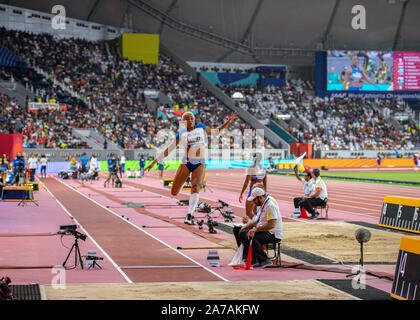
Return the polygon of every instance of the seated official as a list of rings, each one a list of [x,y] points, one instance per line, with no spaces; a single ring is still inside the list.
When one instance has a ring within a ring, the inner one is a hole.
[[[244,247],[243,257],[247,258],[250,241],[252,238],[252,265],[256,268],[263,268],[272,265],[272,262],[264,251],[261,245],[275,242],[276,239],[281,240],[283,236],[282,225],[282,218],[276,200],[260,188],[254,188],[248,198],[249,201],[253,201],[256,206],[260,207],[253,219],[244,226],[239,233],[239,238]]]
[[[254,204],[252,204],[253,206],[252,215],[250,218],[247,216],[242,218],[242,224],[238,224],[234,225],[233,229],[233,233],[235,237],[237,244],[238,248],[241,244],[241,241],[239,237],[239,233],[244,225],[245,224],[249,222],[251,220],[257,217],[255,215],[258,209]],[[265,186],[263,183],[255,183],[250,189],[249,195],[251,194],[253,189],[256,188],[260,188],[266,191]]]
[[[300,217],[300,202],[304,200],[305,198],[310,197],[310,195],[314,193],[314,188],[313,182],[314,182],[312,178],[311,172],[307,171],[305,175],[303,180],[299,175],[297,171],[297,166],[295,166],[294,170],[296,177],[303,185],[304,186],[304,190],[303,197],[296,197],[293,199],[294,203],[294,211],[293,215],[295,218]]]
[[[326,204],[328,199],[327,187],[325,183],[320,176],[320,170],[316,168],[317,169],[313,169],[312,174],[314,178],[314,184],[315,192],[307,198],[300,202],[300,208],[305,208],[306,211],[312,215],[307,219],[317,219],[320,213],[312,207],[317,206],[322,206]]]

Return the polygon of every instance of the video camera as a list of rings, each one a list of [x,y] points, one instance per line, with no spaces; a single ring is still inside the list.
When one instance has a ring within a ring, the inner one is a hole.
[[[211,211],[211,206],[205,203],[206,202],[201,202],[198,206],[198,207],[197,211],[203,213],[210,213]]]
[[[221,200],[218,200],[218,201],[222,206],[223,207],[228,207],[229,205],[229,204]]]
[[[215,229],[213,228],[216,226],[218,226],[218,222],[214,221],[208,214],[207,216],[207,224],[209,229],[209,233],[217,233]],[[197,223],[199,227],[200,230],[203,229],[204,220],[198,220]]]
[[[115,164],[111,167],[111,171],[114,173],[117,173],[118,172],[118,168],[117,164]]]
[[[65,230],[57,232],[57,234],[62,235],[73,235],[76,239],[80,239],[83,241],[85,241],[87,237],[88,236],[77,231],[76,230],[77,226],[75,225],[62,225],[61,227],[60,225],[60,230]]]
[[[232,210],[229,207],[225,212],[221,211],[220,211],[222,215],[225,219],[225,222],[233,222],[234,217],[233,214]]]

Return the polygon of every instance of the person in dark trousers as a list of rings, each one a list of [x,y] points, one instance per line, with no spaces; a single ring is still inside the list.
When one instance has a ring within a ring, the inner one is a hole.
[[[255,215],[256,212],[252,212],[254,215],[254,216],[250,217],[246,216],[242,218],[242,223],[240,224],[235,224],[233,227],[233,233],[235,237],[237,244],[238,248],[241,244],[241,241],[239,237],[239,233],[242,229],[242,227],[255,217]],[[265,186],[263,183],[256,183],[250,188],[249,197],[254,188],[260,188],[266,191]]]
[[[41,172],[41,178],[46,178],[46,171],[48,160],[44,154],[41,157],[41,159],[39,161],[41,165],[40,174]]]
[[[300,208],[305,208],[306,211],[312,215],[307,219],[317,219],[320,213],[313,208],[315,206],[321,206],[326,204],[328,197],[327,188],[325,183],[320,176],[320,169],[316,168],[312,170],[312,174],[314,181],[314,186],[315,190],[313,194],[312,194],[307,198],[300,202]]]
[[[310,171],[306,171],[305,175],[303,180],[299,175],[297,171],[297,166],[295,166],[294,169],[295,175],[298,180],[303,183],[304,189],[303,197],[296,197],[293,199],[294,205],[294,211],[293,216],[296,217],[300,217],[300,202],[311,195],[313,192],[313,183],[312,176]]]
[[[263,268],[272,265],[272,262],[264,251],[262,245],[274,242],[276,239],[281,240],[283,236],[282,219],[277,202],[276,200],[260,188],[253,188],[251,194],[251,196],[247,198],[249,201],[253,201],[256,206],[260,207],[252,220],[243,227],[239,233],[239,237],[244,247],[243,257],[247,257],[251,239],[252,239],[252,260],[251,262],[254,268]]]
[[[106,185],[108,184],[109,186],[109,181],[113,178],[115,178],[115,175],[118,171],[118,161],[115,154],[113,153],[111,153],[109,158],[107,159],[108,169],[108,175],[106,180],[104,183],[104,187],[108,186]]]
[[[87,157],[86,153],[83,153],[81,159],[80,157],[80,162],[79,169],[80,175],[79,175],[81,180],[83,181],[87,179],[88,166],[89,158],[90,157]]]

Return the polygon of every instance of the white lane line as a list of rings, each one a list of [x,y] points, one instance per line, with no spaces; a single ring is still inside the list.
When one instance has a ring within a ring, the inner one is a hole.
[[[340,209],[330,208],[335,212],[342,213],[367,217],[371,218],[375,218],[377,217],[370,215],[372,214],[364,213],[360,213],[352,211],[347,211]],[[208,197],[204,194],[200,193],[200,199],[203,199],[212,201],[217,202],[217,200]],[[134,182],[139,188],[143,188],[144,189],[148,187],[147,185],[142,184],[138,182]],[[228,205],[231,207],[243,208],[241,205],[233,204]],[[177,199],[167,196],[163,195],[161,196],[172,200],[177,200]],[[282,197],[279,201],[283,203],[291,203],[291,202],[283,200],[283,198]],[[300,220],[294,219],[297,221],[310,223],[307,221],[303,221],[305,220],[299,219]],[[346,205],[342,205],[350,208],[354,208],[356,207]],[[183,194],[181,190],[181,194],[188,196],[188,194],[184,193]],[[372,211],[372,213],[377,213],[377,211]],[[146,192],[150,192],[154,193],[151,191],[147,191],[146,189]],[[284,216],[283,217],[289,218],[291,217]]]
[[[102,205],[96,201],[88,197],[73,187],[68,185],[65,183],[56,178],[54,179],[58,181],[64,185],[72,189],[87,199],[93,202],[117,217],[118,218],[131,225],[135,228],[146,234],[154,239],[159,242],[163,244],[167,247],[191,261],[198,265],[207,271],[224,281],[228,282],[230,281],[215,272],[208,268],[176,249],[171,246],[165,242],[159,239],[148,232],[139,227],[130,221],[128,221],[123,218],[116,213]]]
[[[45,189],[49,192],[49,193],[52,197],[63,209],[69,217],[73,218],[73,219],[76,223],[91,240],[102,252],[104,255],[119,272],[124,278],[128,283],[133,283],[131,279],[127,276],[115,262],[107,253],[95,240],[83,227],[69,212],[64,206],[54,195],[46,186],[44,182],[44,184]]]

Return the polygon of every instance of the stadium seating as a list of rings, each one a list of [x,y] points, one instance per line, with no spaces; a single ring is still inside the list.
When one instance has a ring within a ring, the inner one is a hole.
[[[30,86],[36,86],[40,96],[66,101],[72,108],[63,114],[65,122],[62,126],[55,126],[52,131],[60,131],[59,135],[67,136],[70,128],[94,129],[125,149],[152,148],[165,142],[170,136],[156,134],[162,129],[177,131],[180,116],[161,118],[157,118],[147,110],[144,97],[141,93],[142,89],[153,88],[166,94],[174,105],[182,107],[189,106],[189,110],[197,113],[200,121],[212,126],[220,125],[230,112],[213,96],[167,57],[160,55],[158,66],[148,65],[121,58],[118,53],[116,41],[90,42],[78,39],[59,40],[47,34],[36,35],[23,32],[1,29],[4,45],[32,68],[38,68],[50,75],[57,81],[82,96],[84,101],[89,101],[89,107],[80,106],[80,101],[72,99],[64,92],[44,79],[39,79],[38,74],[28,67],[25,74],[16,74],[15,78],[23,83],[28,80]],[[237,119],[231,126],[229,130],[238,129],[242,133],[244,129],[250,129],[249,125]],[[227,146],[234,140],[229,137],[222,137],[219,142]],[[267,141],[260,141],[260,143],[269,147]],[[170,104],[160,108],[171,108]],[[28,72],[32,74],[32,78],[27,76]],[[37,76],[34,80],[33,75]]]
[[[244,100],[238,105],[260,119],[274,118],[276,114],[290,114],[301,123],[297,126],[289,126],[289,133],[302,143],[312,143],[316,150],[407,150],[414,148],[420,142],[419,130],[415,130],[415,124],[409,119],[402,124],[402,128],[397,128],[389,121],[389,117],[401,112],[409,112],[409,107],[400,100],[379,100],[373,101],[356,98],[349,99],[329,98],[324,99],[307,94],[305,90],[312,90],[311,86],[300,80],[292,80],[284,88],[268,87],[264,88],[242,87],[237,88],[227,87],[223,88],[228,95],[238,91],[244,95]]]
[[[158,65],[147,65],[119,57],[117,41],[91,42],[79,39],[57,39],[48,34],[33,34],[0,28],[1,44],[16,54],[23,63],[18,67],[4,67],[0,76],[13,78],[36,91],[38,97],[44,101],[53,98],[69,106],[68,110],[33,115],[24,110],[18,113],[18,118],[14,119],[3,109],[2,132],[10,131],[23,132],[25,136],[25,146],[63,147],[87,147],[71,135],[72,127],[95,130],[125,149],[154,148],[166,142],[172,136],[157,133],[163,129],[177,132],[180,115],[166,112],[175,106],[182,110],[186,107],[200,116],[198,120],[212,126],[220,125],[230,112],[217,99],[169,58],[160,53]],[[238,105],[263,121],[272,118],[277,114],[291,114],[299,124],[288,127],[289,133],[301,143],[313,143],[315,150],[352,150],[371,149],[375,150],[410,149],[420,142],[419,133],[409,120],[397,128],[387,119],[392,115],[405,111],[407,106],[399,101],[370,101],[359,99],[324,99],[312,96],[313,83],[291,79],[284,88],[270,87],[263,88],[245,87],[237,88],[227,87],[221,88],[230,95],[239,89],[246,98]],[[159,106],[159,110],[166,116],[159,117],[149,111],[142,93],[143,89],[156,89],[167,95],[171,103]],[[241,134],[251,126],[237,119],[229,128]],[[235,144],[233,137],[221,137],[219,143],[225,147]],[[50,75],[52,80],[46,79],[34,69]],[[267,141],[257,141],[267,147],[271,147]],[[70,92],[76,92],[82,99],[75,98]]]

